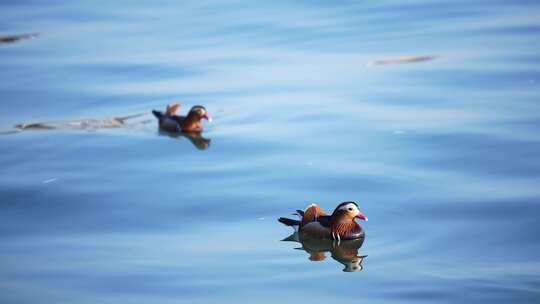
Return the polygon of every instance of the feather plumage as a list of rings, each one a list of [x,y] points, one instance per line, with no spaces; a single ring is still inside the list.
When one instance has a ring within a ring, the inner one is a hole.
[[[355,222],[354,218],[361,214],[358,209],[358,205],[354,202],[343,202],[337,206],[333,213],[329,215],[316,204],[309,205],[304,211],[298,210],[295,214],[301,217],[299,221],[286,218],[281,218],[277,221],[289,226],[294,226],[303,237],[311,238],[346,240],[356,239],[364,237],[364,232],[361,226]]]
[[[203,130],[203,126],[200,119],[205,119],[211,122],[211,118],[206,110],[203,106],[193,106],[188,113],[187,116],[175,115],[181,106],[178,104],[167,106],[167,107],[165,112],[155,110],[151,111],[158,120],[158,123],[161,130],[169,132],[200,132]]]

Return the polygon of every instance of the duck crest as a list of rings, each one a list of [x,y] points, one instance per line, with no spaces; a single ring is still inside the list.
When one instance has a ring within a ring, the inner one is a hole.
[[[353,204],[354,205],[358,208],[359,207],[357,203],[353,201],[346,201],[341,203],[335,208],[334,212],[337,212],[338,211],[343,207],[349,204]]]

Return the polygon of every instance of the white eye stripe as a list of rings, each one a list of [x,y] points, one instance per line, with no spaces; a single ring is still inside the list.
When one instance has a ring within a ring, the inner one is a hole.
[[[351,203],[344,205],[339,208],[339,210],[352,211],[358,211],[359,213],[359,210],[357,206],[354,204]]]

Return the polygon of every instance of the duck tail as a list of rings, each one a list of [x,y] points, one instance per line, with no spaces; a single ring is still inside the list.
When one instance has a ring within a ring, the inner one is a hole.
[[[162,119],[162,118],[164,114],[161,112],[156,110],[152,110],[153,115],[158,119]]]
[[[291,226],[299,226],[300,224],[300,222],[301,221],[292,219],[281,217],[277,220],[280,222],[284,224],[284,225]]]

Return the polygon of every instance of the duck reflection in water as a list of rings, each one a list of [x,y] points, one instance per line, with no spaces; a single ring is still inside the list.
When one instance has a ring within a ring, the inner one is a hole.
[[[344,265],[343,272],[360,272],[363,268],[362,261],[368,255],[359,255],[358,252],[364,241],[363,237],[358,239],[337,241],[322,239],[302,239],[300,234],[297,231],[281,241],[297,242],[301,244],[301,247],[294,248],[296,249],[306,251],[309,255],[308,260],[315,262],[324,261],[327,257],[328,252],[332,258],[343,265]]]
[[[187,138],[197,149],[201,150],[205,150],[210,147],[211,139],[203,137],[201,133],[202,132],[171,132],[160,130],[159,133],[160,135],[167,136],[177,139]]]

